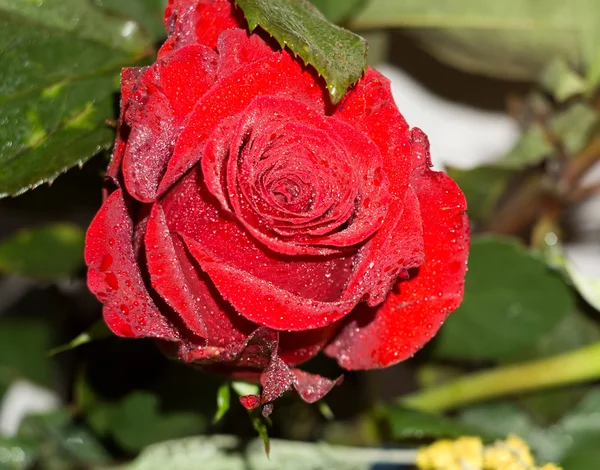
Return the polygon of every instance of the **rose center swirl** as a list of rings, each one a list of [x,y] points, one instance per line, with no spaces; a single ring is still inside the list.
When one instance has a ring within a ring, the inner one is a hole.
[[[289,98],[273,97],[259,97],[254,100],[245,111],[224,121],[212,134],[204,150],[202,166],[206,186],[219,201],[223,209],[231,213],[254,235],[264,242],[268,240],[275,250],[293,254],[285,245],[306,247],[300,251],[305,254],[313,248],[319,252],[355,245],[365,240],[380,227],[389,203],[386,179],[382,181],[381,158],[378,149],[366,138],[337,119],[321,115],[304,103]],[[348,145],[348,139],[359,142],[355,145]]]

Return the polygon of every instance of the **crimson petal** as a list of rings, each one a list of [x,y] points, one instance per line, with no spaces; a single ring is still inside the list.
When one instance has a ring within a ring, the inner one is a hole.
[[[174,341],[179,340],[179,335],[168,320],[158,310],[147,290],[135,257],[132,243],[133,231],[133,222],[124,200],[122,190],[118,189],[111,194],[91,223],[86,236],[85,261],[88,267],[88,287],[104,305],[103,311],[105,322],[116,335],[128,337],[151,337]]]
[[[145,238],[146,258],[152,286],[156,291],[179,315],[190,330],[197,335],[203,338],[207,338],[207,330],[202,318],[201,310],[196,306],[196,300],[193,296],[184,273],[179,263],[171,235],[167,226],[163,210],[159,204],[154,204],[150,217],[147,223]]]
[[[209,92],[205,94],[192,111],[186,126],[179,135],[165,175],[162,180],[158,192],[159,196],[163,194],[200,159],[207,138],[216,126],[226,118],[242,111],[258,95],[275,94],[294,97],[307,103],[318,109],[324,110],[323,91],[308,70],[303,70],[302,66],[284,51],[240,68],[233,73],[216,82]]]
[[[165,11],[164,22],[169,37],[159,51],[159,59],[184,46],[190,44],[200,44],[215,49],[217,45],[218,37],[224,30],[237,27],[243,27],[244,23],[239,12],[236,16],[231,0],[169,0]]]
[[[270,282],[256,277],[247,272],[215,259],[213,254],[196,241],[182,234],[183,239],[191,253],[211,279],[224,298],[234,306],[236,310],[248,319],[256,323],[276,330],[295,331],[312,329],[326,326],[338,320],[347,314],[357,304],[357,298],[340,301],[326,302],[313,300],[299,296],[276,286]]]
[[[348,317],[339,333],[325,350],[326,354],[337,359],[338,363],[346,369],[365,369],[388,366],[410,357],[435,335],[450,312],[457,308],[463,296],[468,250],[469,223],[465,213],[466,205],[464,196],[456,184],[445,173],[430,171],[429,166],[430,162],[426,140],[422,132],[417,129],[412,133],[415,167],[411,179],[411,185],[415,190],[421,206],[424,236],[425,262],[415,277],[398,285],[399,293],[392,292],[382,306],[376,309],[359,308]]]

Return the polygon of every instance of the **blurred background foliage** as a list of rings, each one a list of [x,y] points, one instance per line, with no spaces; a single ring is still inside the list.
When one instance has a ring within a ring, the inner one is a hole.
[[[85,229],[100,204],[102,176],[113,140],[118,98],[118,72],[123,66],[150,63],[165,34],[161,22],[164,0],[0,0],[0,195],[9,196],[0,201],[0,398],[0,468],[55,470],[87,468],[174,469],[209,468],[367,468],[384,457],[361,452],[360,446],[412,448],[436,438],[477,435],[489,441],[514,432],[529,442],[540,461],[557,461],[568,470],[595,469],[600,455],[600,278],[579,269],[565,249],[582,235],[573,213],[600,193],[600,185],[588,176],[600,159],[600,3],[596,0],[508,0],[500,3],[471,0],[312,0],[327,18],[368,38],[370,64],[392,60],[403,66],[396,43],[421,48],[450,68],[505,81],[507,111],[522,129],[515,147],[491,164],[473,168],[446,168],[467,194],[473,235],[464,303],[449,319],[436,339],[411,360],[387,370],[346,374],[347,380],[316,407],[288,397],[278,400],[271,423],[245,411],[237,401],[239,387],[165,359],[149,340],[127,341],[110,336],[100,322],[100,306],[86,289],[82,250]],[[319,357],[306,367],[332,377],[340,372],[332,361]],[[244,443],[258,433],[264,441],[271,437],[304,442],[272,441],[273,460],[269,463],[259,442]],[[46,403],[23,418],[14,395]],[[314,442],[358,447],[341,456]],[[48,354],[63,343],[61,354]]]

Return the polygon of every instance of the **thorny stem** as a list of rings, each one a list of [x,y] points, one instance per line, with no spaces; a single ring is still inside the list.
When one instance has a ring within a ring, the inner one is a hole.
[[[473,373],[439,386],[401,397],[398,402],[402,405],[428,412],[440,412],[464,405],[489,399],[552,387],[584,382],[600,378],[600,342],[565,354],[510,366],[505,366],[481,372]]]

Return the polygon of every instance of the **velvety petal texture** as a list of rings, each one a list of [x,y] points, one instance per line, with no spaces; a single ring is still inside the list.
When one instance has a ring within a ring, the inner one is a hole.
[[[164,13],[168,38],[152,66],[125,69],[122,74],[121,114],[112,161],[108,169],[104,203],[88,230],[85,256],[89,287],[103,304],[105,322],[118,336],[154,338],[164,353],[218,374],[261,383],[261,395],[240,398],[246,408],[263,407],[263,415],[270,413],[273,401],[288,390],[313,403],[342,381],[311,374],[296,367],[323,351],[346,369],[364,369],[388,366],[409,357],[431,338],[462,298],[468,248],[468,224],[464,196],[449,176],[431,170],[427,138],[418,128],[411,131],[392,99],[388,80],[371,68],[336,107],[330,103],[324,81],[314,71],[261,33],[249,33],[243,16],[232,0],[170,0]]]

